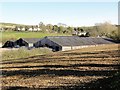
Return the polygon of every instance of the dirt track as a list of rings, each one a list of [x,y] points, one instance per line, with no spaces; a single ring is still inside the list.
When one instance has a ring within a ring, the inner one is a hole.
[[[120,68],[120,64],[119,66],[120,61],[120,57],[118,47],[118,45],[110,45],[108,46],[104,46],[93,48],[95,47],[82,49],[72,51],[60,52],[48,55],[36,56],[28,58],[14,60],[12,61],[6,61],[0,62],[2,65],[2,69],[1,67],[2,73],[3,75],[1,79],[2,83],[2,89],[8,89],[6,88],[13,89],[25,89],[23,90],[29,89],[33,89],[38,88],[36,89],[43,88],[55,88],[66,89],[70,88],[74,89],[79,88],[91,88],[95,87],[100,88],[104,88],[108,87],[103,84],[100,83],[101,80],[106,80],[104,79],[111,78],[115,73],[119,72]],[[98,83],[97,81],[99,81],[99,83],[98,85],[94,86],[95,85],[90,83]],[[109,82],[108,80],[107,84]]]

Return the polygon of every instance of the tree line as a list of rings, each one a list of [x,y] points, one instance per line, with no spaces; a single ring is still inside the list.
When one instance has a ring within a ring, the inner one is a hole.
[[[120,32],[118,32],[118,26],[120,27],[120,25],[116,26],[116,25],[111,24],[110,22],[98,23],[97,23],[93,26],[88,26],[90,27],[86,26],[82,27],[83,26],[78,27],[74,27],[68,26],[65,24],[60,23],[59,25],[55,25],[49,24],[46,25],[42,22],[40,22],[39,25],[32,25],[34,26],[30,25],[16,26],[14,27],[16,28],[4,28],[5,32],[7,30],[12,30],[17,31],[18,27],[22,28],[24,27],[26,32],[27,30],[28,32],[29,28],[34,28],[32,29],[36,28],[40,28],[39,29],[40,32],[49,33],[63,33],[70,34],[72,35],[74,31],[81,32],[88,32],[86,33],[90,35],[88,36],[97,37],[108,37],[116,40],[120,40]]]

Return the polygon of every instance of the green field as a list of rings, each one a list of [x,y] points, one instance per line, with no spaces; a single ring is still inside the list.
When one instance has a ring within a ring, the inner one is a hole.
[[[42,38],[46,36],[65,36],[69,34],[54,33],[50,33],[36,32],[24,32],[10,31],[5,31],[7,32],[2,32],[2,40],[0,42],[4,42],[3,43],[7,41],[8,40],[15,40],[19,38]]]

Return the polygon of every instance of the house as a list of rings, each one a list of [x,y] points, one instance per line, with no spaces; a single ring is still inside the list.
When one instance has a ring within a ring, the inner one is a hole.
[[[4,28],[2,27],[0,27],[0,31],[4,31]]]
[[[21,31],[25,31],[25,27],[23,27],[22,26]]]
[[[32,27],[27,30],[29,31],[33,31]]]
[[[73,31],[72,35],[74,36],[87,37],[89,36],[89,32],[84,32],[86,31],[82,32],[78,31]]]
[[[33,31],[38,32],[36,31],[41,31],[41,29],[37,26],[33,25],[35,26],[30,26],[28,29],[28,31]]]
[[[78,36],[86,36],[87,32],[78,32]]]
[[[74,36],[75,36],[79,33],[78,32],[74,30],[72,34]]]
[[[75,49],[78,49],[82,47],[94,45],[105,44],[110,44],[114,42],[109,41],[109,38],[108,40],[103,38],[98,38],[90,37],[86,37],[72,36],[48,36],[46,37],[45,37],[37,42],[35,43],[34,44],[35,47],[45,47],[52,48],[53,51],[63,51]]]
[[[21,31],[21,28],[19,27],[18,26],[17,31]]]
[[[38,28],[38,26],[33,26],[33,31],[36,31],[34,32],[38,31],[39,26]]]
[[[80,29],[80,32],[78,29],[74,28],[74,30],[72,34],[74,36],[85,37],[89,37],[89,35],[90,37],[89,32],[87,32],[82,29]]]
[[[41,30],[38,26],[38,31],[42,31]]]
[[[39,30],[35,27],[34,26],[33,31],[37,31]]]

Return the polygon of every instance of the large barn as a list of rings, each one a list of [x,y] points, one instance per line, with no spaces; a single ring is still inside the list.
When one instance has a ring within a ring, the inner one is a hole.
[[[49,36],[45,37],[37,42],[35,43],[34,44],[35,47],[47,47],[51,48],[55,51],[63,51],[75,49],[78,49],[82,47],[94,45],[107,44],[111,44],[113,43],[111,39],[103,38],[88,37],[84,37],[72,36]]]
[[[91,37],[87,37],[71,36],[47,36],[41,39],[42,38],[21,38],[15,41],[7,41],[3,46],[3,48],[16,48],[16,47],[18,48],[23,46],[28,47],[33,47],[37,48],[42,47],[46,47],[50,48],[54,51],[64,51],[69,50],[82,48],[83,47],[94,46],[102,44],[112,44],[114,43],[111,39],[107,38],[102,38],[98,37],[100,38]]]

